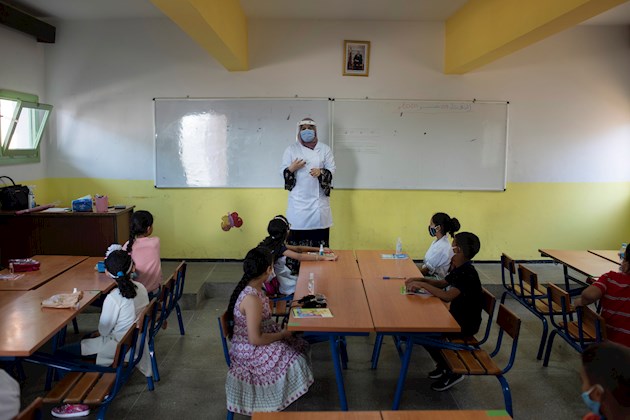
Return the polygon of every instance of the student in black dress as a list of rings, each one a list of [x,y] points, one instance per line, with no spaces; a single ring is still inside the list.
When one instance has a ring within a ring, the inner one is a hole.
[[[411,280],[406,281],[407,290],[416,291],[422,288],[444,301],[450,303],[450,312],[461,328],[461,333],[456,335],[468,337],[477,333],[481,323],[482,299],[482,290],[479,276],[471,261],[480,249],[480,242],[477,236],[469,232],[463,232],[455,235],[452,245],[454,254],[451,261],[451,270],[444,280],[433,280],[429,279],[419,280]],[[437,391],[443,391],[462,381],[464,376],[450,372],[438,348],[427,346],[427,350],[436,363],[436,368],[429,373],[429,377],[438,380],[430,386]]]

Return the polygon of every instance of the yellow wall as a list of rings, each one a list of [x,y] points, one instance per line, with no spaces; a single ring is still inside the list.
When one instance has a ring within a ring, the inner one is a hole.
[[[498,260],[502,251],[518,259],[540,259],[537,248],[592,249],[617,249],[621,242],[630,242],[630,183],[508,183],[507,192],[469,192],[370,190],[334,190],[332,194],[333,217],[335,224],[331,230],[331,247],[341,249],[393,249],[397,237],[401,237],[404,249],[416,259],[421,259],[430,242],[426,226],[431,215],[437,211],[444,211],[460,220],[463,230],[473,231],[481,238],[482,248],[476,260]],[[161,238],[163,258],[213,258],[241,259],[248,250],[265,237],[267,221],[277,214],[285,212],[287,192],[280,189],[154,189],[152,181],[137,181],[102,179],[53,179],[49,178],[27,183],[37,186],[36,197],[39,204],[60,200],[60,206],[69,206],[71,199],[88,194],[108,194],[111,204],[128,204],[151,211],[155,217],[155,234]],[[225,232],[220,229],[221,216],[230,211],[237,211],[244,221],[243,227]]]

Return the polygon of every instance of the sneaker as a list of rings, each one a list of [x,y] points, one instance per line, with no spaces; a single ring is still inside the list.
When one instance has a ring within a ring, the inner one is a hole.
[[[443,368],[439,367],[436,367],[433,371],[429,372],[428,377],[432,379],[437,379],[442,377],[446,372]]]
[[[55,417],[60,418],[66,418],[87,416],[90,412],[89,406],[82,404],[66,404],[61,406],[53,408],[50,413]]]
[[[460,374],[456,374],[448,373],[443,376],[442,378],[431,385],[431,388],[436,391],[444,391],[450,388],[464,379],[464,376]]]

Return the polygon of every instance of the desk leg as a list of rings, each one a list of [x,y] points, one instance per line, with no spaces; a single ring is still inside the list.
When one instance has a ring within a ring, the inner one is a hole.
[[[337,336],[331,334],[329,337],[329,341],[331,352],[336,378],[337,385],[341,408],[342,411],[348,411],[347,401],[346,397],[344,384],[340,360],[340,357],[337,345]]]
[[[398,410],[403,391],[409,364],[412,352],[413,344],[413,339],[410,337],[406,337],[406,342],[405,351],[403,357],[402,364],[398,380],[396,392],[394,397],[394,401],[393,405],[392,410]]]

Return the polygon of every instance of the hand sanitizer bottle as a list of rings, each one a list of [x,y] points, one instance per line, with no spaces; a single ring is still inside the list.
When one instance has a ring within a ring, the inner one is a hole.
[[[324,254],[324,248],[323,243],[320,243],[319,254],[321,256],[325,255]]]
[[[35,186],[29,185],[28,188],[29,192],[28,193],[28,204],[27,204],[29,209],[36,207],[34,192]]]
[[[620,249],[619,254],[620,261],[623,261],[625,257],[625,255],[627,248],[627,243],[622,243],[622,245]]]
[[[397,240],[396,245],[395,252],[398,256],[398,254],[402,254],[403,250],[402,249],[402,242],[400,236]]]
[[[309,275],[308,286],[308,293],[312,295],[316,294],[315,293],[315,280],[314,273],[310,273]]]

